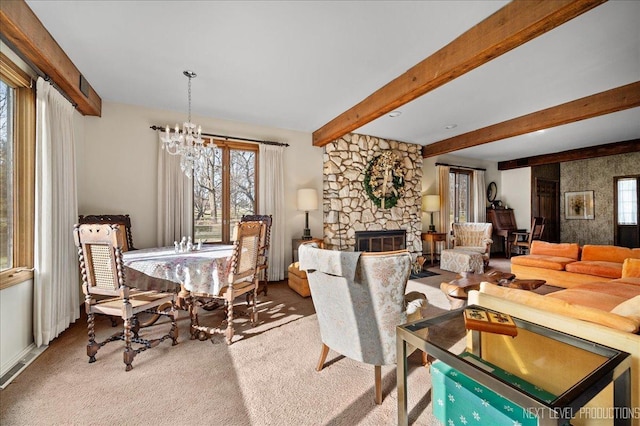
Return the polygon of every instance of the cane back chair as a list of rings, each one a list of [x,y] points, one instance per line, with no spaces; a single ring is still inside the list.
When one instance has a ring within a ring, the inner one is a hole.
[[[227,344],[231,344],[234,333],[234,301],[237,297],[251,293],[251,297],[247,298],[247,305],[251,309],[250,318],[252,326],[257,325],[257,295],[258,283],[257,266],[261,235],[264,231],[265,223],[261,221],[238,222],[234,228],[233,249],[226,285],[221,288],[218,294],[191,292],[189,300],[189,309],[191,321],[191,339],[205,340],[216,334],[224,334]],[[211,301],[216,299],[223,302],[226,312],[226,327],[208,327],[199,324],[198,308],[207,304]]]
[[[85,295],[85,307],[87,316],[89,341],[87,347],[89,363],[95,362],[98,350],[107,343],[118,340],[123,340],[125,345],[123,356],[126,371],[131,371],[134,357],[139,353],[156,346],[166,339],[171,339],[172,345],[176,345],[178,336],[177,321],[178,312],[175,307],[176,294],[151,291],[143,291],[130,288],[125,281],[125,273],[122,259],[123,243],[120,225],[104,224],[76,224],[74,228],[74,237],[78,252],[83,291]],[[136,315],[142,312],[146,312],[171,317],[171,330],[166,334],[155,339],[142,338],[139,334],[140,327]],[[124,329],[100,342],[95,340],[95,313],[123,318]],[[161,310],[160,306],[170,303],[170,311]],[[140,345],[135,349],[132,344]]]
[[[270,236],[272,221],[272,215],[243,215],[240,222],[255,221],[261,221],[265,223],[264,231],[261,236],[258,256],[257,269],[259,281],[258,293],[263,292],[266,297],[268,290],[268,257],[270,245]]]

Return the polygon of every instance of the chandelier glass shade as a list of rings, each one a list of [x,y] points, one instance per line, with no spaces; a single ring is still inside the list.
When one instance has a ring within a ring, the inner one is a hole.
[[[194,124],[191,120],[191,79],[196,77],[196,73],[192,71],[187,70],[182,73],[188,77],[188,121],[183,123],[182,129],[176,124],[173,134],[167,124],[164,132],[161,136],[162,149],[167,151],[170,155],[181,155],[180,166],[182,171],[190,178],[194,175],[197,177],[206,172],[207,163],[207,159],[212,157],[214,145],[210,143],[206,144],[202,137],[201,127]]]

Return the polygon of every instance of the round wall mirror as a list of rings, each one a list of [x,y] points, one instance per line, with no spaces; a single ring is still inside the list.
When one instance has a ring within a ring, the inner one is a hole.
[[[497,186],[495,182],[491,182],[488,186],[487,191],[487,198],[489,202],[493,202],[495,200],[497,193]]]

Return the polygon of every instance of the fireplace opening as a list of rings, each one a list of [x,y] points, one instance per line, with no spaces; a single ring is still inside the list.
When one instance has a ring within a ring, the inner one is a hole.
[[[361,231],[355,231],[355,251],[379,252],[406,249],[406,231],[402,229],[396,230]]]

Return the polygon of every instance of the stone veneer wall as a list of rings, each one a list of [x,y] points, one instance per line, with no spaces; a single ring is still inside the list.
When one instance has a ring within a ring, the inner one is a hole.
[[[614,176],[637,175],[640,171],[640,152],[635,152],[583,160],[579,160],[561,163],[561,178],[560,185],[561,197],[560,201],[561,211],[561,242],[577,242],[581,245],[588,244],[595,244],[610,245],[614,244],[614,209],[613,180]],[[564,199],[566,191],[584,191],[587,190],[594,190],[594,198],[595,216],[593,220],[565,220],[565,212]]]
[[[325,248],[340,250],[355,250],[355,231],[374,230],[405,229],[407,233],[407,249],[415,256],[422,253],[421,232],[422,228],[421,219],[422,154],[420,145],[412,144],[357,134],[349,134],[326,145],[324,153],[323,191],[324,235]],[[370,160],[386,150],[393,150],[402,162],[405,172],[405,193],[393,208],[383,209],[376,206],[368,197],[363,186],[364,172]]]

